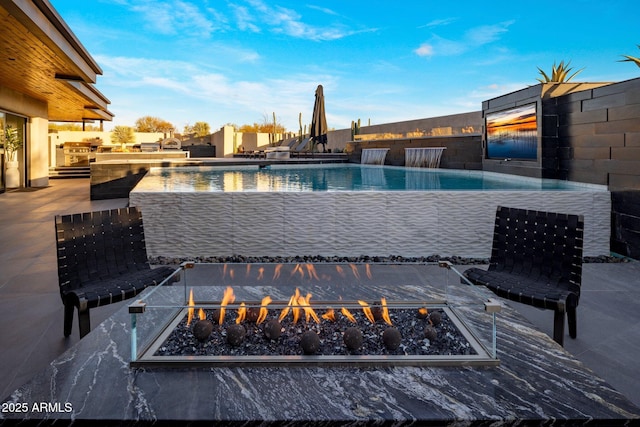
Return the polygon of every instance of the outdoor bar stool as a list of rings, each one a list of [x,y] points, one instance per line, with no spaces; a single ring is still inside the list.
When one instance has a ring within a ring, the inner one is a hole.
[[[554,310],[554,326],[553,339],[563,346],[565,315],[566,311],[569,328],[569,333],[572,338],[577,337],[577,321],[576,310],[580,296],[582,269],[583,237],[584,221],[582,216],[505,207],[499,206],[496,214],[492,249],[489,269],[471,268],[462,273],[468,280],[477,285],[483,285],[501,297],[539,308]]]
[[[78,312],[80,339],[90,331],[90,309],[132,298],[149,286],[158,284],[173,272],[172,268],[165,266],[151,268],[147,257],[141,211],[134,207],[67,215],[56,215],[55,221],[59,286],[64,309],[64,337],[71,335],[74,307]]]

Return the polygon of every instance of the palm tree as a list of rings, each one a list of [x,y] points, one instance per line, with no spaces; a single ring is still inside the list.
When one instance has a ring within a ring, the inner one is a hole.
[[[579,70],[570,75],[569,74],[573,68],[569,67],[570,61],[565,64],[562,60],[558,65],[554,62],[552,69],[551,76],[547,75],[539,66],[538,69],[539,73],[544,77],[536,79],[542,83],[564,83],[568,82],[581,72],[584,68]]]
[[[640,58],[627,55],[621,55],[627,59],[620,60],[617,62],[634,62],[639,68],[640,66]],[[637,45],[638,48],[640,48],[640,45]]]

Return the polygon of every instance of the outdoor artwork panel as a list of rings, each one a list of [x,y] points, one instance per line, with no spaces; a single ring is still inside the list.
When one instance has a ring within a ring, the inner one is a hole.
[[[498,112],[486,114],[486,125],[487,157],[499,159],[514,159],[537,160],[537,131],[536,104],[529,104],[522,106]]]

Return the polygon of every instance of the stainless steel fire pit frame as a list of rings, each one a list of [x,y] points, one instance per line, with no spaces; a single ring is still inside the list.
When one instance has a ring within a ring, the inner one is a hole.
[[[489,299],[484,302],[484,308],[493,318],[493,342],[487,346],[468,325],[458,311],[445,300],[432,300],[428,302],[406,301],[386,301],[389,309],[426,307],[430,311],[437,309],[443,310],[467,341],[476,354],[470,355],[296,355],[204,356],[159,356],[155,354],[178,324],[183,320],[187,313],[188,306],[178,307],[158,326],[158,332],[139,351],[136,336],[136,328],[138,316],[144,314],[148,305],[140,299],[129,306],[131,317],[131,367],[230,367],[253,366],[350,366],[358,367],[368,366],[495,366],[499,364],[496,348],[496,313],[500,311],[500,306],[496,301]],[[313,310],[331,307],[345,307],[350,310],[363,308],[354,301],[341,301],[313,301]],[[218,309],[222,304],[218,301],[195,301],[195,308]],[[288,301],[276,301],[269,304],[268,309],[281,309],[287,306]],[[174,277],[179,276],[180,272],[194,267],[195,263],[183,263],[176,271]],[[453,270],[457,278],[461,274],[447,262],[440,262],[438,266]],[[258,301],[244,301],[247,306],[258,307],[262,304]],[[229,310],[237,310],[239,304],[229,304],[225,306]],[[169,278],[167,283],[163,282],[160,286],[168,286],[174,278]]]

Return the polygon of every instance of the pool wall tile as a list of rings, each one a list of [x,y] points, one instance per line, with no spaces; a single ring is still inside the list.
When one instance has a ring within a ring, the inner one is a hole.
[[[232,218],[232,254],[225,254],[258,255],[281,254],[284,250],[284,243],[283,239],[284,233],[285,212],[284,207],[285,193],[252,193],[232,192],[231,196]],[[218,246],[213,246],[219,251],[225,249]]]
[[[283,252],[278,255],[287,255],[286,252],[294,252],[300,255],[321,255],[326,256],[335,254],[334,249],[338,243],[336,232],[335,196],[330,193],[313,194],[309,193],[288,193],[284,205],[284,225],[282,238],[284,242]],[[272,252],[264,255],[274,255]]]
[[[144,217],[148,255],[154,257],[160,256],[188,258],[235,255],[257,256],[272,255],[288,256],[305,255],[343,256],[376,255],[428,256],[433,254],[489,258],[491,249],[495,213],[497,205],[585,215],[584,254],[590,256],[609,254],[611,204],[610,193],[603,191],[521,191],[339,192],[298,193],[238,192],[220,193],[212,192],[182,193],[133,191],[130,198],[131,205],[140,207]]]

